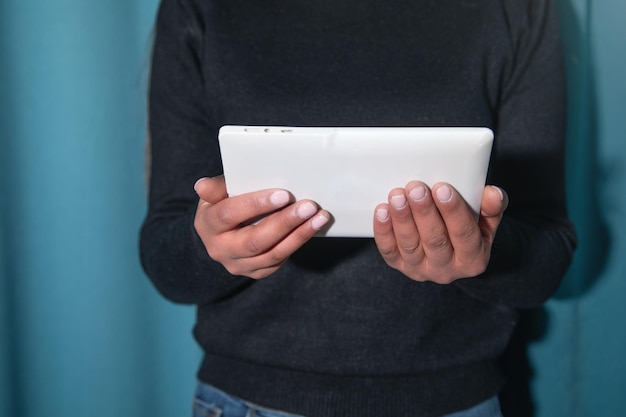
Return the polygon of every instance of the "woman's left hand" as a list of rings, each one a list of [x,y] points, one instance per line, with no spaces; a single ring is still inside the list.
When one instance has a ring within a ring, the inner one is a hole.
[[[508,203],[508,197],[504,191],[494,186],[486,186],[482,194],[481,209],[478,219],[465,201],[450,184],[440,183],[433,186],[432,190],[422,182],[412,181],[404,189],[396,188],[389,193],[388,203],[380,204],[376,207],[374,218],[374,235],[377,246],[386,263],[416,281],[430,281],[442,284],[447,284],[461,278],[474,277],[484,272],[489,262],[492,244],[498,227]]]

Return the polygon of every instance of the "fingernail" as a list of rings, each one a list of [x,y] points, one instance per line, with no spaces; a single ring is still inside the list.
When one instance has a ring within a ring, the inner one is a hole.
[[[297,215],[302,219],[307,219],[314,215],[317,211],[317,207],[313,204],[309,202],[305,202],[305,203],[299,205],[296,210]]]
[[[197,191],[197,186],[200,182],[204,180],[205,179],[204,177],[199,179],[194,183],[194,191],[198,192]]]
[[[452,191],[450,187],[446,185],[439,187],[436,192],[438,200],[442,202],[447,202],[451,200],[452,198]]]
[[[504,196],[503,192],[499,187],[495,186],[490,186],[498,192],[500,197],[500,201],[502,201],[504,200]]]
[[[397,195],[391,196],[390,201],[391,205],[396,209],[401,209],[405,207],[407,202],[406,203],[406,198],[404,194],[401,194]]]
[[[426,195],[426,191],[424,186],[420,185],[410,190],[409,195],[414,201],[420,201],[424,199]]]
[[[287,191],[283,190],[280,190],[273,192],[270,197],[270,201],[272,205],[279,207],[284,205],[288,203],[290,198],[289,194]]]
[[[320,213],[312,219],[311,224],[314,230],[320,230],[323,226],[327,224],[329,220],[329,218],[325,216],[326,215]]]
[[[378,220],[382,222],[387,222],[385,221],[389,220],[389,211],[385,208],[378,208],[376,211],[376,216]]]

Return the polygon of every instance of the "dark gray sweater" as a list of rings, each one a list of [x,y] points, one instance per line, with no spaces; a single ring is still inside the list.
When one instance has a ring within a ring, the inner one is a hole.
[[[195,336],[205,353],[198,378],[235,395],[263,405],[313,417],[434,416],[468,407],[497,393],[503,381],[497,363],[516,323],[516,308],[538,306],[554,292],[570,261],[575,244],[575,235],[566,215],[564,191],[564,80],[555,15],[548,0],[346,0],[163,0],[157,22],[150,95],[150,127],[152,144],[149,210],[141,234],[141,255],[145,270],[162,295],[174,301],[199,305]],[[314,238],[274,275],[259,281],[229,275],[222,266],[209,258],[192,226],[197,199],[192,186],[198,178],[222,173],[216,131],[224,124],[331,126],[488,126],[496,135],[488,182],[503,187],[510,195],[510,205],[499,229],[487,273],[445,285],[414,282],[384,264],[371,239]]]

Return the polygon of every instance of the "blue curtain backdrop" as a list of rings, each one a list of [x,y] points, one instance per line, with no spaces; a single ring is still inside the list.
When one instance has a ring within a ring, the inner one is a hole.
[[[1,325],[0,378],[0,415],[8,417],[35,416],[163,416],[186,415],[199,354],[189,336],[194,314],[191,308],[171,305],[157,296],[140,269],[137,253],[137,233],[145,205],[143,158],[145,130],[145,92],[148,75],[151,31],[157,0],[94,1],[90,0],[0,0],[1,84],[0,96],[2,213],[0,320]]]
[[[151,31],[158,0],[126,0],[118,2],[97,2],[89,0],[1,0],[0,9],[0,417],[160,416],[189,415],[195,368],[200,356],[190,337],[194,311],[189,307],[172,305],[159,297],[142,274],[137,257],[137,233],[145,206],[143,159],[145,128],[145,100]],[[626,314],[626,215],[626,81],[626,27],[626,3],[621,0],[559,0],[570,90],[568,168],[571,211],[582,241],[574,263],[558,295],[542,309],[525,312],[510,363],[523,373],[512,398],[518,415],[542,417],[626,416],[626,371],[624,318]]]

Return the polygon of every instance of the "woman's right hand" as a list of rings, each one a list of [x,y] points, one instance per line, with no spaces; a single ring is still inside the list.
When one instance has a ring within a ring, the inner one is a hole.
[[[223,176],[211,178],[203,178],[197,181],[194,187],[200,199],[195,215],[194,226],[210,257],[221,264],[232,274],[257,279],[266,277],[280,268],[292,254],[319,231],[330,219],[329,212],[320,209],[316,203],[310,200],[294,201],[290,193],[281,189],[271,189],[254,192],[233,197],[228,197]],[[264,217],[262,221],[252,225],[253,220]]]

